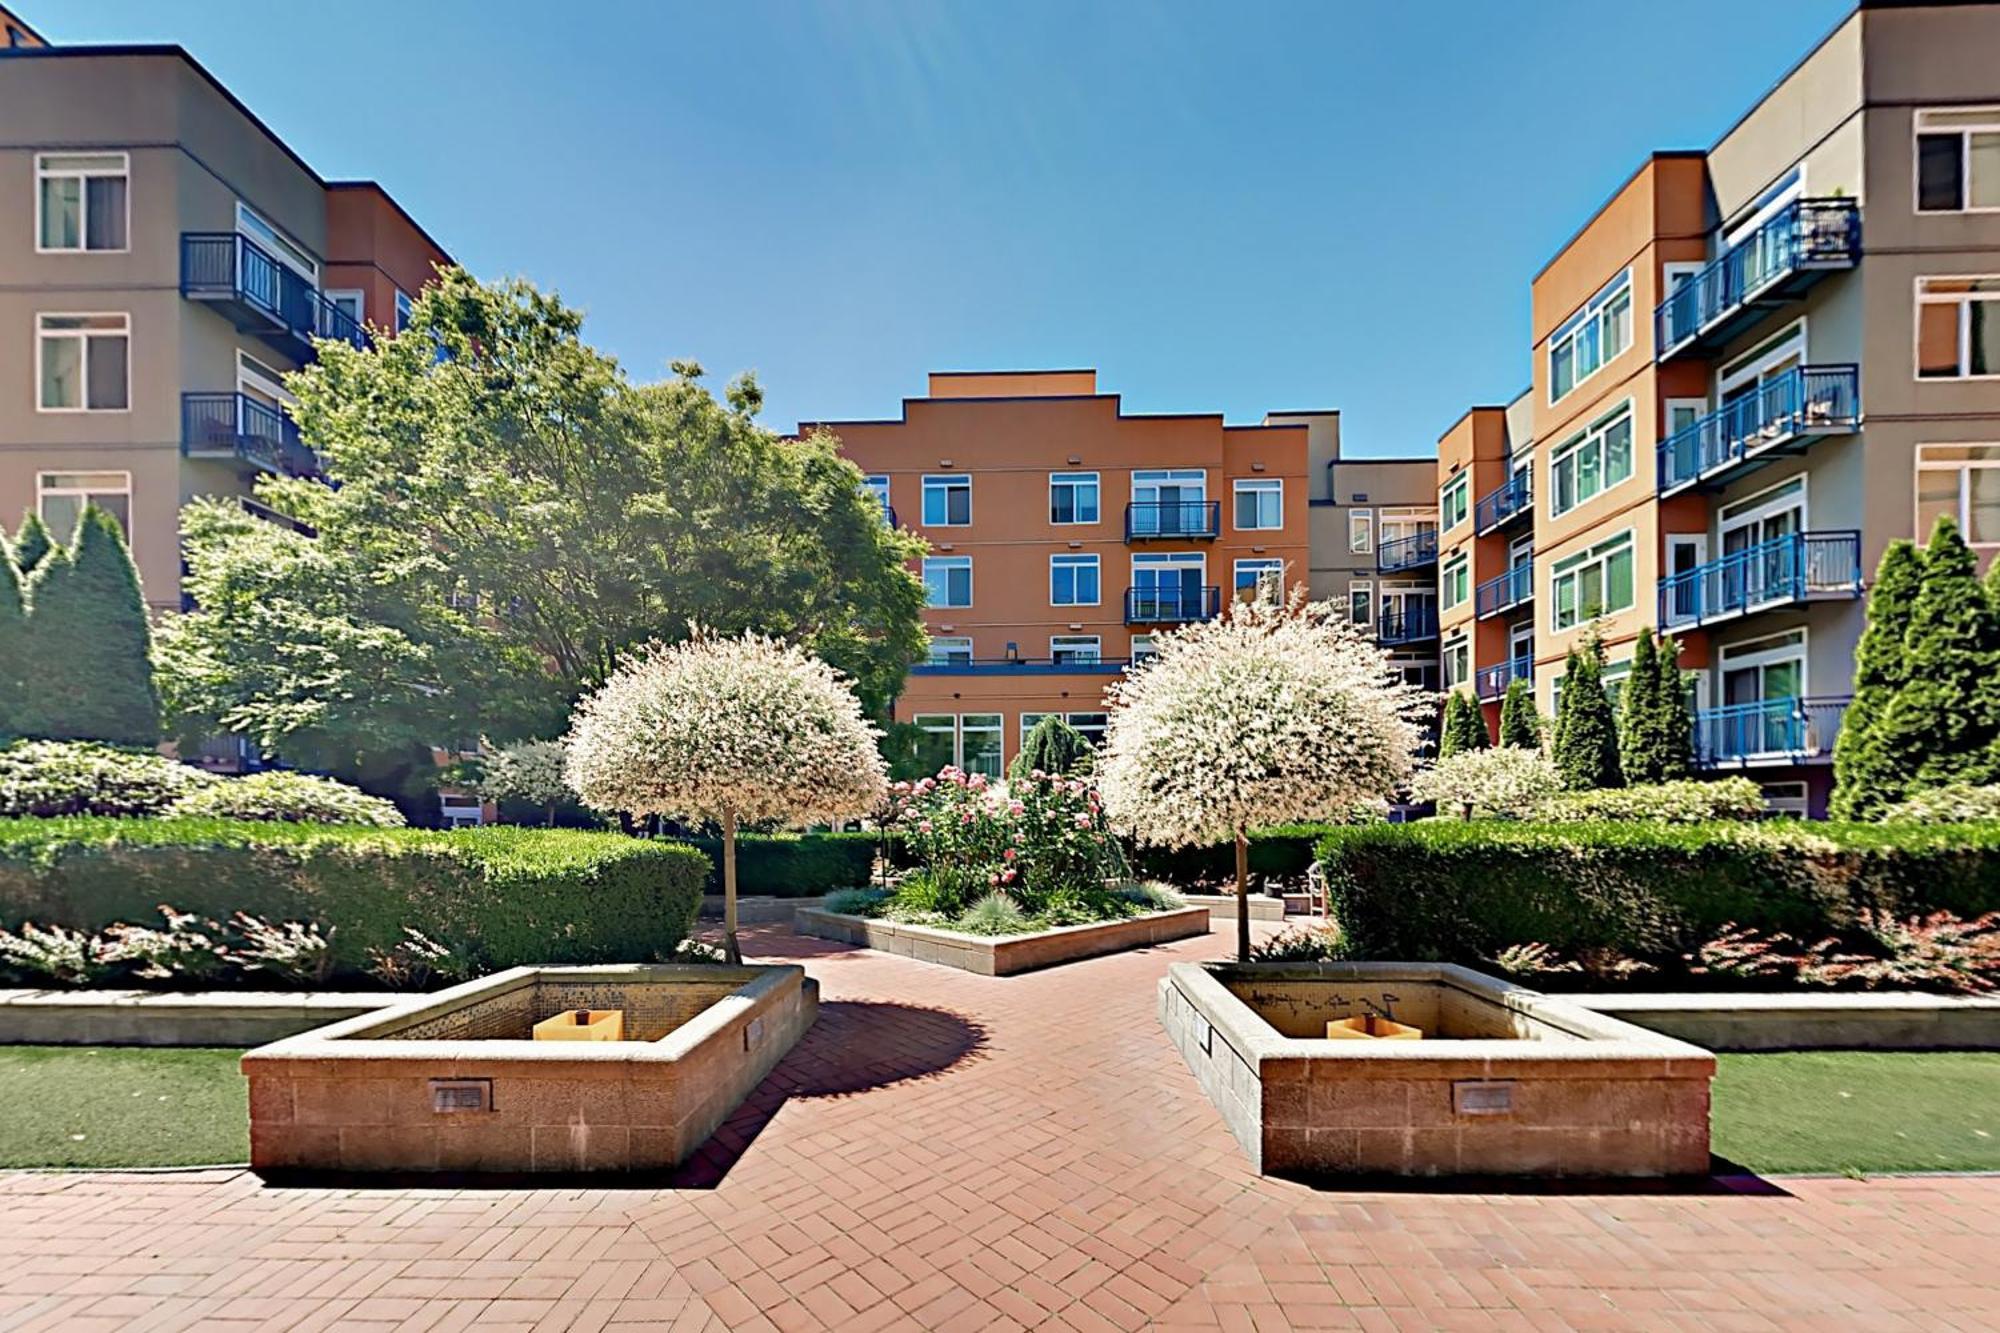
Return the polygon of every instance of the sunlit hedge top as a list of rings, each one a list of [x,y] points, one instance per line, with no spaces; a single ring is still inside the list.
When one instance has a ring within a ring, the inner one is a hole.
[[[723,639],[698,632],[692,640],[670,647],[654,646],[632,659],[578,705],[567,742],[567,779],[587,803],[596,808],[693,820],[718,820],[732,812],[740,821],[803,824],[863,814],[880,805],[886,794],[886,775],[873,728],[865,719],[858,699],[831,667],[799,648],[756,635]]]

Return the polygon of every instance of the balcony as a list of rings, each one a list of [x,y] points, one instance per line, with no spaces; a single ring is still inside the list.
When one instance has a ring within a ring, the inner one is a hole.
[[[1859,533],[1852,531],[1797,533],[1771,539],[1662,580],[1658,594],[1658,624],[1665,631],[1708,624],[1762,610],[1820,600],[1852,599],[1861,595]]]
[[[1530,473],[1523,471],[1513,475],[1509,481],[1478,499],[1475,506],[1475,533],[1482,536],[1498,530],[1531,513],[1532,507],[1532,493]]]
[[[1533,596],[1533,566],[1531,558],[1515,565],[1503,573],[1478,585],[1475,592],[1475,616],[1480,619],[1496,616],[1528,604]]]
[[[1763,384],[1748,395],[1702,417],[1663,441],[1657,448],[1658,493],[1663,498],[1695,486],[1718,487],[1762,465],[1769,457],[1800,452],[1818,438],[1852,433],[1859,428],[1858,367],[1853,365],[1797,367]]]
[[[190,459],[234,458],[258,470],[310,478],[322,474],[319,459],[313,450],[303,444],[297,424],[277,408],[242,393],[183,393],[181,452]]]
[[[1127,625],[1187,623],[1214,619],[1220,614],[1220,590],[1218,586],[1196,587],[1175,587],[1131,588],[1126,591],[1124,620]]]
[[[1766,312],[1769,305],[1797,295],[1827,272],[1850,269],[1860,260],[1861,227],[1857,202],[1851,198],[1797,199],[1708,265],[1656,308],[1656,360],[1663,361],[1683,351],[1715,348]]]
[[[1218,537],[1220,529],[1220,501],[1186,500],[1182,501],[1149,501],[1128,503],[1125,512],[1125,541],[1130,542],[1156,540],[1212,540]]]
[[[1504,696],[1512,682],[1517,679],[1533,681],[1533,659],[1531,655],[1523,655],[1495,665],[1478,668],[1475,674],[1475,690],[1477,698],[1483,702],[1497,700]]]
[[[1129,659],[1071,655],[1060,659],[992,658],[966,658],[944,661],[925,661],[909,668],[911,675],[1018,675],[1113,674],[1127,669],[1132,663]]]
[[[212,306],[240,330],[263,337],[297,361],[311,358],[315,338],[340,340],[365,351],[368,336],[362,326],[328,300],[312,283],[245,237],[234,233],[185,233],[181,239],[181,292],[184,297]]]
[[[1703,768],[1829,763],[1850,695],[1774,699],[1698,711],[1695,716],[1696,764]]]
[[[1438,555],[1438,533],[1433,530],[1419,533],[1413,536],[1384,541],[1377,546],[1377,572],[1390,573],[1418,568],[1436,563]]]
[[[1433,602],[1407,600],[1401,604],[1383,608],[1378,618],[1377,642],[1382,645],[1397,645],[1436,639],[1438,635],[1438,618],[1437,607]]]

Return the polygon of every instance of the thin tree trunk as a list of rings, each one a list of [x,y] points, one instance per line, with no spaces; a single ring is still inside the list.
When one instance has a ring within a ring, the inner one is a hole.
[[[731,810],[725,812],[723,818],[723,862],[725,901],[725,953],[727,962],[733,965],[740,964],[742,960],[737,935],[736,814]]]
[[[1249,963],[1251,946],[1250,915],[1248,900],[1248,853],[1247,830],[1239,828],[1236,835],[1235,860],[1236,871],[1238,962]]]

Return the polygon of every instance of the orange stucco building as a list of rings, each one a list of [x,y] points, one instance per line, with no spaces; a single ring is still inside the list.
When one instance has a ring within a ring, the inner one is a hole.
[[[829,429],[864,473],[891,521],[925,538],[931,550],[921,563],[930,598],[931,657],[913,670],[895,713],[927,733],[927,758],[997,775],[1039,717],[1060,713],[1093,738],[1103,728],[1105,686],[1163,630],[1216,616],[1229,599],[1305,579],[1308,566],[1307,422],[1230,426],[1217,414],[1127,415],[1116,394],[1099,393],[1093,370],[931,374],[927,396],[907,399],[894,420],[803,423],[800,430]]]

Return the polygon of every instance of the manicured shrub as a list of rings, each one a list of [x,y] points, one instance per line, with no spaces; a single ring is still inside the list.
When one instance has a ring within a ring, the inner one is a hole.
[[[30,582],[28,631],[33,657],[44,668],[28,673],[19,733],[56,740],[91,740],[129,746],[152,746],[161,740],[160,697],[153,678],[150,620],[121,527],[109,513],[94,504],[85,507],[71,550],[52,549]]]
[[[1506,747],[1462,751],[1439,758],[1434,764],[1418,773],[1410,785],[1413,800],[1434,804],[1438,816],[1470,818],[1474,815],[1525,818],[1563,788],[1561,774],[1539,750]]]
[[[867,886],[881,839],[874,833],[810,833],[806,834],[739,834],[736,845],[738,888],[742,894],[784,897],[816,897],[829,892]],[[705,891],[712,894],[721,893],[721,839],[702,837],[676,839],[700,850],[709,860],[711,868]]]
[[[1481,707],[1471,696],[1461,691],[1454,691],[1448,696],[1445,708],[1438,752],[1440,758],[1487,749],[1488,738]]]
[[[55,546],[55,541],[38,513],[31,510],[25,514],[12,543],[12,554],[14,562],[24,580],[35,572]]]
[[[1901,788],[1906,791],[1963,783],[1981,784],[1994,781],[1994,746],[2000,735],[2000,706],[1994,695],[2000,688],[2000,622],[1977,575],[1977,561],[1949,517],[1940,517],[1933,532],[1905,637],[1906,677],[1873,726],[1880,745],[1910,763]]]
[[[1657,783],[1621,788],[1556,794],[1533,813],[1537,820],[1560,823],[1647,820],[1681,823],[1757,819],[1767,812],[1762,790],[1749,778],[1733,777],[1712,781],[1690,780]]]
[[[1065,775],[1090,772],[1096,753],[1088,741],[1061,717],[1053,714],[1041,719],[1030,731],[1009,771],[1011,776],[1021,779],[1037,771],[1051,775]]]
[[[27,680],[32,661],[28,637],[25,587],[12,550],[0,534],[0,740],[20,734],[26,700]]]
[[[1516,676],[1509,684],[1503,699],[1500,718],[1500,746],[1540,750],[1543,741],[1541,720],[1536,706],[1532,687],[1527,679]]]
[[[353,786],[331,779],[276,769],[203,785],[174,801],[164,814],[171,818],[205,818],[400,827],[407,821],[393,803],[370,795]]]
[[[158,814],[178,800],[218,784],[219,778],[149,750],[128,750],[89,742],[19,741],[0,749],[0,817],[88,815],[117,816]]]
[[[1669,635],[1656,645],[1650,628],[1640,628],[1629,673],[1622,692],[1619,733],[1621,769],[1626,783],[1654,784],[1684,779],[1693,766],[1692,721],[1681,671],[1677,663],[1678,646]]]
[[[1323,962],[1342,961],[1354,956],[1337,928],[1332,925],[1298,925],[1287,928],[1277,935],[1252,947],[1248,959],[1252,962]]]
[[[1586,644],[1569,652],[1562,682],[1551,756],[1571,790],[1587,790],[1622,786],[1625,781],[1620,763],[1619,742],[1613,712],[1603,686],[1604,655],[1601,642],[1593,636]]]
[[[1343,825],[1316,823],[1252,829],[1248,836],[1248,858],[1250,875],[1267,881],[1303,879],[1311,867],[1317,845],[1325,835]],[[1170,848],[1158,846],[1137,847],[1131,853],[1133,872],[1140,877],[1186,887],[1199,884],[1220,885],[1234,878],[1234,844],[1224,843],[1203,847]],[[1369,822],[1382,822],[1377,814]]]
[[[1892,541],[1882,557],[1866,605],[1866,624],[1856,651],[1852,699],[1844,715],[1834,752],[1835,788],[1831,802],[1832,813],[1843,820],[1868,818],[1906,793],[1918,756],[1905,752],[1881,730],[1882,717],[1909,675],[1905,640],[1924,569],[1924,555],[1911,541]]]
[[[1476,966],[1510,946],[1537,943],[1570,958],[1610,951],[1643,959],[1680,958],[1734,924],[1811,939],[1853,929],[1871,913],[1899,918],[1943,909],[1969,919],[2000,907],[2000,825],[1902,826],[1732,822],[1686,825],[1639,822],[1602,822],[1565,825],[1429,820],[1413,824],[1339,830],[1319,845],[1331,911],[1360,958],[1457,961]]]
[[[532,963],[648,961],[670,955],[692,925],[708,866],[695,849],[607,833],[501,827],[450,832],[208,820],[55,819],[0,821],[0,927],[30,921],[96,933],[115,923],[149,920],[162,902],[202,918],[225,921],[243,912],[269,923],[315,926],[329,939],[335,973],[361,974],[380,954],[396,949],[412,930],[477,960],[482,970]]]
[[[2000,785],[1973,786],[1967,785],[1952,785],[1918,793],[1902,801],[1881,810],[1880,817],[1886,823],[1924,823],[1967,822],[1979,820],[2000,820]]]

